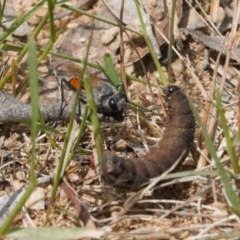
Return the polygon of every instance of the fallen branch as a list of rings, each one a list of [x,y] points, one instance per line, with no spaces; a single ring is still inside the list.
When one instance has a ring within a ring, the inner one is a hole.
[[[31,118],[31,105],[26,103],[23,103],[18,100],[10,94],[4,91],[0,91],[0,122],[10,123],[8,122],[18,122],[24,120],[30,120]],[[72,104],[68,103],[63,103],[59,102],[54,102],[47,104],[40,105],[40,110],[43,117],[45,121],[62,120],[67,119],[71,116],[70,115],[73,110],[73,108]],[[86,107],[81,105],[81,111],[84,112],[84,108]],[[78,108],[77,107],[76,114],[79,114]]]

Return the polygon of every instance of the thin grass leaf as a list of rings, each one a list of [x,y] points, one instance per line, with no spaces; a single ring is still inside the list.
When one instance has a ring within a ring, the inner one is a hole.
[[[50,52],[53,46],[54,42],[50,41],[42,51],[39,52],[43,53],[38,57],[38,65],[41,64],[41,63],[46,57]],[[16,92],[18,94],[22,91],[24,90],[27,85],[28,79],[26,78],[25,80],[21,82],[21,85],[20,83],[17,89]],[[21,51],[20,55],[25,53],[25,48]],[[57,34],[57,35],[60,34],[60,30]],[[18,59],[19,61],[19,58]]]
[[[30,75],[28,76],[30,77],[29,80],[31,96],[32,96],[37,99],[34,99],[31,97],[31,100],[34,100],[34,107],[32,104],[32,106],[37,115],[37,120],[35,119],[33,120],[38,130],[39,122],[38,124],[38,119],[42,124],[42,126],[46,126],[44,119],[41,115],[39,108],[39,102],[38,95],[39,91],[38,86],[38,75],[36,74],[34,76]],[[29,66],[34,65],[34,69],[36,70],[35,74],[36,72],[37,74],[37,67],[40,63],[40,61],[38,59],[36,54],[35,54],[34,58],[30,59],[31,63],[31,65],[29,62]],[[57,148],[57,145],[51,136],[46,131],[46,135],[53,148]],[[49,48],[48,46],[46,51],[50,51],[52,45],[51,43]],[[26,79],[26,83],[27,81],[28,79]],[[35,51],[36,53],[36,48]],[[33,73],[34,74],[34,70]],[[30,73],[31,75],[31,72]]]
[[[190,103],[191,108],[193,112],[197,122],[200,127],[205,140],[205,142],[208,147],[210,153],[215,162],[215,164],[222,182],[226,192],[229,200],[230,206],[234,212],[238,215],[240,215],[240,202],[238,197],[231,184],[230,178],[228,173],[223,167],[221,164],[219,157],[218,157],[215,149],[210,137],[207,132],[206,128],[202,122],[200,117],[196,110],[196,109],[192,103]]]
[[[113,26],[119,27],[119,24],[117,22],[109,20],[103,17],[98,15],[92,14],[88,11],[83,10],[79,8],[74,7],[66,4],[62,4],[61,7],[62,7],[69,10],[73,12],[79,13],[79,14],[87,16],[91,18],[92,19],[98,20],[109,24]],[[128,29],[129,30],[133,32],[135,31]],[[134,32],[137,34],[140,34],[136,32]]]
[[[56,174],[54,180],[53,188],[51,196],[51,202],[54,202],[58,186],[66,167],[67,167],[67,156],[66,157],[67,151],[72,147],[71,145],[69,149],[69,141],[72,134],[74,121],[76,116],[76,110],[79,103],[80,85],[77,90],[73,107],[73,111],[71,115],[67,129],[66,135],[63,147],[62,152]],[[100,125],[98,121],[97,112],[92,92],[92,87],[88,78],[86,81],[85,74],[85,73],[87,65],[87,58],[89,54],[89,50],[91,48],[88,46],[86,54],[86,59],[83,63],[83,67],[81,73],[80,79],[83,79],[84,86],[90,111],[92,124],[95,131],[99,132],[99,134],[95,134],[96,138],[96,145],[98,146],[99,140],[101,143],[101,135],[99,138],[100,130]],[[101,152],[101,148],[97,147],[100,151],[98,151],[99,156],[101,156]],[[90,46],[91,40],[91,36],[90,39],[89,44]]]
[[[40,57],[39,55],[38,62],[39,64],[44,60],[49,53],[52,48],[54,43],[52,41],[48,43],[41,55]]]
[[[6,3],[6,0],[2,0],[4,1],[0,1],[0,24],[2,21],[3,15]]]
[[[16,96],[16,89],[17,77],[17,73],[16,64],[15,60],[12,60],[11,65],[11,69],[12,75],[11,80],[12,84],[12,88],[13,96]]]
[[[180,178],[195,176],[201,176],[210,177],[214,177],[218,176],[218,172],[215,170],[208,170],[203,169],[203,170],[186,171],[180,172],[176,172],[170,173],[163,178],[164,180]]]
[[[33,33],[33,38],[36,38],[42,29],[46,22],[48,18],[48,13],[46,13],[44,17],[41,20],[41,21]],[[20,62],[23,58],[25,55],[27,51],[27,45],[22,45],[24,46],[20,49],[19,49],[20,51],[16,59],[16,64],[20,63]],[[15,31],[15,29],[13,30],[10,28],[3,37],[3,34],[2,36],[2,40],[3,44],[0,44],[0,48],[4,49],[9,47],[9,45],[6,46],[4,42],[7,37],[13,32]],[[27,16],[25,20],[26,20],[37,10],[42,6],[45,1],[43,1],[38,4],[31,10],[26,14],[30,16]],[[1,79],[0,84],[0,91],[4,86],[6,82],[7,82],[11,75],[9,72]],[[20,90],[27,86],[27,80],[23,81],[23,84],[20,84],[16,91],[17,95],[20,91]],[[16,50],[17,50],[17,47],[15,46],[12,47]],[[0,37],[0,41],[1,43],[1,39]],[[10,32],[9,34],[7,33]],[[21,86],[23,85],[24,87]]]
[[[43,0],[38,3],[29,11],[24,15],[22,15],[16,18],[16,19],[12,24],[10,28],[0,36],[0,48],[1,50],[4,44],[4,41],[7,40],[7,39],[18,27],[29,19],[39,8],[40,7],[45,3],[45,0]]]
[[[224,109],[223,109],[221,97],[219,92],[217,89],[216,94],[216,99],[217,109],[219,116],[221,126],[223,130],[224,136],[226,140],[227,147],[227,151],[229,155],[232,166],[235,174],[239,174],[240,173],[240,169],[238,165],[238,158],[236,153],[234,144],[232,138],[231,139],[229,128],[227,124],[227,121],[224,114]]]
[[[38,123],[37,127],[39,131],[42,131],[48,133],[59,135],[62,137],[64,137],[64,134],[59,131],[55,128],[38,122],[37,125]],[[18,123],[21,123],[25,125],[30,127],[31,125],[31,121],[26,120],[22,120]]]
[[[100,124],[99,122],[97,110],[92,89],[92,85],[90,80],[88,75],[88,77],[83,77],[83,79],[84,87],[90,112],[90,117],[93,128],[93,131],[96,148],[98,159],[100,163],[102,159],[102,148],[103,144],[101,132]],[[87,47],[86,58],[84,61],[84,64],[83,69],[85,70],[87,66],[87,58],[89,55],[92,39],[93,33],[93,31],[90,36],[89,43]]]
[[[23,206],[35,188],[37,184],[36,173],[36,140],[38,129],[39,110],[38,107],[38,82],[37,65],[36,46],[32,36],[29,36],[27,45],[28,47],[28,61],[29,77],[30,81],[29,81],[31,97],[32,116],[31,123],[31,139],[32,143],[31,152],[30,157],[31,155],[31,165],[30,178],[30,182],[25,192],[22,197],[14,208],[9,214],[8,218],[6,220],[2,225],[0,229],[0,236],[3,236],[7,232],[13,221],[13,220],[20,211]]]
[[[44,60],[47,55],[51,49],[53,45],[54,44],[50,41],[48,45],[46,47],[42,54],[37,58],[37,67],[40,63],[41,65],[41,61]],[[45,128],[45,130],[51,130],[53,133],[53,128],[48,127],[45,122],[39,110],[40,117],[39,118],[41,125],[37,125],[43,130]],[[50,142],[53,149],[57,149],[57,145],[54,139],[53,139],[49,133],[49,131],[44,131],[46,132],[46,136],[49,142]],[[23,80],[23,84],[20,84],[16,92],[17,93],[19,93],[19,90],[23,90],[25,84],[26,86],[28,79],[26,78],[24,82]],[[44,128],[43,127],[44,125]],[[40,131],[40,128],[39,129]]]
[[[67,162],[69,161],[66,161],[67,157],[67,151],[72,147],[68,145],[70,144],[70,138],[72,135],[74,127],[74,123],[76,116],[76,110],[78,105],[79,107],[79,98],[80,88],[78,88],[76,93],[74,102],[73,106],[73,110],[71,115],[69,121],[67,128],[66,134],[59,162],[57,169],[56,174],[54,178],[53,187],[50,200],[52,203],[54,202],[58,187],[60,181],[62,177],[66,167],[67,167]],[[49,213],[50,209],[48,212]]]
[[[49,16],[50,32],[51,42],[53,43],[55,40],[56,36],[56,32],[54,22],[54,14],[53,12],[55,4],[56,1],[52,0],[49,0],[47,1],[48,5],[48,12]]]
[[[25,47],[23,46],[19,46],[6,43],[3,45],[2,46],[2,51],[8,51],[19,52]],[[1,35],[1,31],[0,33]]]
[[[30,101],[31,105],[32,112],[31,115],[31,139],[32,143],[31,156],[32,163],[31,168],[31,180],[32,180],[35,185],[36,183],[36,174],[35,176],[36,162],[37,158],[36,157],[36,141],[38,130],[38,121],[40,116],[39,103],[39,97],[38,80],[37,65],[37,61],[36,46],[33,38],[31,34],[28,43],[28,56],[29,76],[29,83],[31,99]]]
[[[37,127],[40,127],[39,130],[46,130],[46,135],[48,139],[49,142],[51,143],[52,147],[56,149],[57,147],[57,145],[53,139],[48,133],[48,131],[49,131],[53,132],[53,128],[48,127],[45,123],[44,120],[45,119],[41,116],[40,109],[39,111],[38,108],[39,104],[38,104],[39,100],[37,100],[37,105],[33,107],[36,111],[37,109],[39,114],[39,117],[38,117],[41,123],[41,126],[37,121]],[[36,89],[36,93],[31,93],[35,96],[38,96],[38,76],[36,76],[35,82],[33,87],[30,86],[30,90],[33,89],[33,90]],[[37,58],[37,56],[35,56],[36,58],[34,62],[36,62],[35,63],[37,67],[40,63],[40,62]],[[47,54],[46,52],[48,51],[50,51],[52,44],[50,44],[50,47],[47,47],[45,52],[43,53]],[[32,84],[32,76],[30,76],[29,81],[30,84]],[[29,79],[26,79],[25,84],[27,84],[28,80]],[[19,92],[19,87],[18,90]],[[56,130],[55,133],[57,132]],[[31,61],[33,61],[32,59]]]
[[[223,132],[226,142],[226,146],[228,154],[230,158],[231,164],[233,168],[235,174],[239,174],[240,173],[240,169],[238,163],[238,157],[235,148],[234,139],[231,138],[229,127],[228,127],[226,118],[224,114],[224,110],[222,104],[221,96],[219,91],[217,89],[216,94],[216,100],[218,115],[219,113],[220,124],[223,130]],[[236,186],[239,188],[240,188],[240,181],[239,179],[235,179]]]
[[[9,229],[12,224],[14,219],[18,214],[21,210],[25,203],[32,193],[34,191],[35,187],[33,184],[29,184],[25,192],[22,197],[14,208],[9,214],[7,218],[3,224],[1,225],[0,230],[0,237],[7,233]]]
[[[109,53],[106,53],[103,58],[104,60],[104,64],[105,64],[104,66],[106,74],[109,80],[113,85],[118,86],[120,82],[119,81],[119,76],[112,59]]]
[[[78,147],[79,147],[79,144],[83,136],[84,132],[86,128],[87,123],[87,119],[89,115],[89,109],[87,105],[85,109],[85,110],[82,116],[81,123],[79,128],[79,132],[73,147],[71,153],[69,157],[68,164],[70,163],[70,162],[73,158],[76,152]]]
[[[170,17],[169,37],[168,54],[168,70],[169,74],[170,72],[172,60],[172,54],[173,50],[172,49],[174,38],[174,24],[175,20],[173,19],[175,19],[176,7],[176,0],[172,0],[171,19]],[[169,76],[168,77],[172,76],[171,75],[170,73]]]
[[[147,46],[152,58],[155,65],[159,74],[159,76],[165,88],[168,84],[168,81],[165,75],[164,74],[162,67],[155,52],[151,41],[148,35],[144,22],[140,8],[138,0],[134,0],[136,7],[136,8],[140,22],[141,26],[141,28],[145,42],[146,42]]]

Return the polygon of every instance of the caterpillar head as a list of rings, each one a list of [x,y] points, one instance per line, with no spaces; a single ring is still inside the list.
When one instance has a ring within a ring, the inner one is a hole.
[[[167,97],[167,98],[171,96],[171,94],[173,94],[175,92],[180,91],[180,88],[178,86],[174,85],[170,85],[164,89],[165,96]]]

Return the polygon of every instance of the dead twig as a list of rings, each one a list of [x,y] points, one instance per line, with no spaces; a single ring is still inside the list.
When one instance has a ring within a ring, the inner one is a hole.
[[[14,122],[18,122],[24,120],[30,120],[31,118],[31,105],[29,104],[23,103],[18,100],[10,94],[4,91],[0,91],[0,122],[6,122],[4,123]],[[42,115],[45,121],[61,120],[68,119],[73,109],[72,104],[68,103],[63,104],[60,102],[54,102],[46,105],[40,105],[39,109],[40,109]],[[84,106],[81,106],[81,111],[84,111]]]

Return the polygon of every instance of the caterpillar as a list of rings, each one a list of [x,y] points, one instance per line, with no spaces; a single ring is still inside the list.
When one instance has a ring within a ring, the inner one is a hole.
[[[109,184],[114,187],[122,189],[133,189],[137,188],[142,184],[148,182],[149,179],[160,175],[171,167],[180,157],[181,159],[179,163],[182,163],[186,157],[193,142],[195,129],[195,119],[190,107],[188,99],[178,86],[171,85],[164,89],[166,105],[167,106],[168,114],[165,125],[165,129],[163,133],[163,137],[155,147],[150,148],[149,152],[144,156],[137,158],[123,158],[110,151],[104,151],[103,155],[103,159],[101,167],[101,173],[104,180]]]

